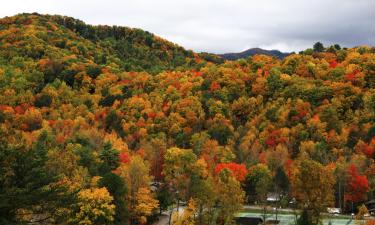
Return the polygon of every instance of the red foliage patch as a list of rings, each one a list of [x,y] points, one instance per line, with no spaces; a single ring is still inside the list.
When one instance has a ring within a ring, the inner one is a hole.
[[[56,120],[48,120],[48,122],[50,126],[54,126],[56,124]]]
[[[147,113],[148,118],[154,119],[156,117],[156,113],[152,112],[148,112],[150,113]]]
[[[284,167],[288,177],[290,178],[292,176],[292,172],[293,160],[291,159],[289,159],[285,162]]]
[[[5,111],[11,109],[12,109],[12,107],[7,105],[0,105],[0,111]]]
[[[366,156],[370,158],[372,157],[374,153],[374,149],[370,146],[367,144],[366,143],[363,147],[362,151]]]
[[[204,74],[202,72],[198,71],[194,71],[193,76],[196,77],[200,77]]]
[[[219,174],[223,169],[227,169],[231,171],[233,175],[237,180],[241,182],[245,180],[246,176],[248,173],[247,169],[246,169],[245,165],[231,162],[232,163],[220,163],[216,166],[215,171],[216,174]]]
[[[359,202],[365,200],[366,196],[366,194],[369,190],[369,185],[367,177],[365,175],[361,175],[359,174],[355,165],[351,165],[348,169],[348,172],[349,178],[347,182],[347,188],[346,193],[344,197],[345,201]]]
[[[356,77],[356,75],[360,72],[357,70],[352,71],[354,72],[345,75],[345,79],[352,82],[353,81],[355,81]]]
[[[172,83],[172,86],[176,88],[178,91],[181,87],[181,83],[178,81],[176,81]]]
[[[137,128],[138,127],[145,127],[147,125],[144,121],[140,120],[136,123]]]
[[[336,60],[333,60],[330,62],[329,63],[330,68],[336,68],[338,64]]]
[[[299,110],[298,111],[298,117],[301,118],[305,117],[307,115],[308,111],[306,110],[301,110],[303,109]]]
[[[119,159],[120,163],[124,163],[125,164],[129,162],[130,162],[130,155],[127,153],[123,153],[125,152],[119,154]]]
[[[131,81],[127,79],[123,80],[120,81],[116,83],[119,85],[122,85],[129,84]]]
[[[55,138],[56,143],[61,144],[63,144],[65,142],[66,138],[63,134],[58,134]]]
[[[267,157],[265,156],[267,156],[265,152],[261,152],[258,157],[259,162],[265,164],[267,161]]]
[[[95,119],[96,121],[103,120],[106,118],[107,114],[105,111],[101,111],[103,112],[96,112],[95,117]]]
[[[22,106],[19,105],[14,108],[16,114],[20,114],[21,115],[25,113],[25,111]]]
[[[145,150],[141,148],[137,150],[136,153],[142,157],[143,159],[145,155]]]
[[[220,84],[217,82],[212,82],[211,87],[210,85],[210,90],[213,91],[217,90],[221,88]]]
[[[20,126],[20,129],[24,131],[28,131],[29,127],[26,123],[22,123]]]
[[[279,130],[275,130],[271,132],[265,142],[267,146],[271,148],[275,147],[280,143],[285,143],[286,141],[286,139],[282,137],[280,137],[281,133],[281,131]]]

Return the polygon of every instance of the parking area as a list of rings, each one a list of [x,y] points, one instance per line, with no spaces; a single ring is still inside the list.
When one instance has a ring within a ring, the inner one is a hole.
[[[352,220],[347,218],[337,218],[334,217],[330,218],[324,218],[323,220],[323,224],[325,225],[329,225],[331,221],[331,225],[353,225],[364,224],[363,222],[359,221]],[[295,215],[291,214],[278,214],[278,220],[280,221],[279,225],[290,225],[295,224],[295,219],[296,219]],[[239,216],[244,217],[260,217],[264,216],[260,213],[252,212],[243,212],[238,214]],[[267,214],[266,218],[269,220],[276,219],[274,214]]]

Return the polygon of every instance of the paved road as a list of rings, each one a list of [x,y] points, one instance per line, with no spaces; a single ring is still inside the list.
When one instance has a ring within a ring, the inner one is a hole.
[[[153,225],[168,225],[169,220],[169,216],[167,215],[161,214],[163,215],[159,216],[159,220],[154,223]]]
[[[153,225],[168,225],[169,221],[170,210],[166,211],[164,211],[160,217],[159,215],[159,220],[154,223]],[[180,217],[182,215],[185,208],[185,206],[180,206],[179,209],[179,213]],[[173,212],[176,212],[177,208],[175,208],[174,207]]]

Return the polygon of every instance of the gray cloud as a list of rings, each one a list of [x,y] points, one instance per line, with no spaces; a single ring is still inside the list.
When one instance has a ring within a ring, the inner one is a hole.
[[[240,51],[252,47],[260,47],[268,49],[279,49],[283,51],[298,51],[312,46],[315,41],[322,41],[326,46],[335,43],[350,47],[358,45],[375,45],[375,0],[369,0],[265,0],[261,1],[253,0],[117,0],[96,1],[90,0],[66,0],[62,1],[50,0],[13,0],[2,4],[0,11],[0,17],[9,16],[23,12],[33,12],[68,15],[82,20],[91,24],[99,24],[120,25],[140,28],[154,33],[189,49],[219,53]]]

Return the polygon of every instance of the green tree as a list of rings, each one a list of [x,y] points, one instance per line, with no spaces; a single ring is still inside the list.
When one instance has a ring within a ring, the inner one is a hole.
[[[162,212],[162,211],[167,209],[168,207],[168,206],[172,205],[173,201],[172,194],[166,185],[164,185],[160,187],[157,192],[157,198],[159,202],[160,215]]]
[[[245,190],[248,197],[248,200],[252,201],[257,200],[263,203],[266,199],[267,195],[270,190],[272,182],[272,177],[271,172],[265,164],[257,164],[249,169],[249,173],[246,178],[245,185]]]
[[[267,79],[267,83],[268,93],[271,97],[272,96],[278,91],[283,88],[284,85],[283,84],[282,79],[281,81],[280,76],[281,72],[278,69],[274,68],[270,71],[269,77],[268,75]]]
[[[216,121],[208,130],[208,134],[214,139],[218,141],[220,145],[226,145],[231,137],[233,136],[233,132],[230,127],[221,121]]]
[[[279,167],[276,171],[276,173],[274,177],[275,188],[277,189],[277,192],[282,193],[288,193],[290,185],[289,180],[283,168],[284,167]]]
[[[52,98],[51,96],[47,94],[44,94],[42,95],[36,99],[34,105],[35,103],[35,106],[40,108],[43,107],[48,107],[50,106],[52,102]]]
[[[320,42],[316,42],[313,46],[314,51],[317,52],[323,52],[324,51],[324,47],[322,43]]]
[[[102,151],[100,153],[100,158],[102,161],[101,167],[100,169],[102,174],[105,174],[115,169],[119,166],[119,151],[115,149],[112,148],[112,144],[110,142],[106,142],[103,147]]]
[[[25,148],[22,144],[14,146],[8,144],[2,139],[0,143],[0,224],[20,224],[27,221],[22,221],[23,216],[19,215],[20,210],[26,210],[31,214],[27,217],[32,219],[34,214],[36,216],[34,221],[48,221],[54,217],[56,212],[56,208],[69,206],[73,199],[68,194],[67,189],[60,185],[56,185],[57,179],[57,174],[53,174],[46,168],[47,154],[47,150],[40,145],[44,136],[41,136],[33,148],[29,149]]]
[[[114,224],[119,225],[121,225],[126,224],[129,219],[129,212],[127,206],[128,208],[126,201],[126,196],[128,191],[124,181],[121,177],[116,174],[110,172],[106,174],[99,180],[99,182],[98,186],[101,187],[105,187],[113,198],[113,202],[115,206],[114,223]]]
[[[310,216],[308,210],[304,209],[301,214],[297,221],[297,225],[314,225],[312,221],[311,220],[311,214]]]

